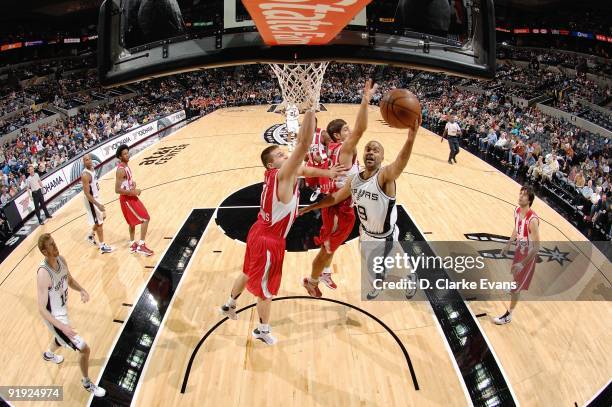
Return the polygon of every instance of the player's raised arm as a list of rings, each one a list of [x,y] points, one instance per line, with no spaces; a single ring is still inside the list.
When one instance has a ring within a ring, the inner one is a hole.
[[[304,166],[299,167],[297,175],[307,177],[324,177],[332,179],[342,176],[346,175],[347,170],[343,165],[337,164],[332,167],[328,169],[324,169],[312,167]]]
[[[365,131],[366,131],[368,122],[368,108],[370,101],[377,90],[378,86],[377,84],[372,85],[372,80],[367,80],[364,86],[362,99],[354,127],[349,137],[344,141],[339,153],[339,163],[350,169],[352,164],[354,155],[357,154],[356,148],[359,141]]]
[[[381,170],[380,179],[381,185],[384,185],[385,183],[395,181],[401,175],[408,163],[416,136],[418,130],[421,123],[421,120],[419,116],[408,130],[407,138],[395,161]]]
[[[282,165],[278,173],[278,181],[279,183],[277,192],[280,202],[288,202],[293,194],[294,183],[297,176],[298,170],[302,164],[304,156],[307,152],[312,140],[312,136],[315,126],[315,111],[306,111],[303,122],[299,130],[297,142],[294,151]]]

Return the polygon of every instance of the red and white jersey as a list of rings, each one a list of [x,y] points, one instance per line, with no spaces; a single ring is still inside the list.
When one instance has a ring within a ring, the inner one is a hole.
[[[265,173],[265,178],[261,196],[260,209],[257,222],[263,225],[268,235],[285,238],[297,216],[299,201],[299,194],[298,181],[295,182],[293,195],[290,201],[285,204],[280,201],[277,194],[278,174],[279,169],[268,169]]]
[[[123,168],[125,171],[126,175],[126,179],[122,182],[121,187],[121,189],[128,190],[132,190],[134,185],[133,178],[130,168],[125,164],[119,161],[118,168]]]
[[[519,206],[515,211],[514,217],[515,223],[515,228],[517,235],[517,249],[526,249],[530,247],[532,242],[529,235],[529,226],[531,221],[535,219],[539,219],[535,212],[530,208],[525,215],[524,220],[521,216],[521,209]]]
[[[322,166],[326,166],[328,157],[327,152],[327,147],[323,143],[323,137],[321,133],[323,131],[318,127],[313,135],[313,139],[308,152],[308,166],[315,167]]]
[[[352,162],[352,167],[348,170],[346,175],[338,177],[334,180],[329,180],[328,184],[324,186],[322,184],[322,192],[328,194],[334,193],[343,187],[348,179],[350,179],[355,175],[359,173],[359,164],[356,156],[354,156]],[[328,147],[330,163],[330,167],[339,164],[339,156],[342,143],[335,142],[331,142]]]

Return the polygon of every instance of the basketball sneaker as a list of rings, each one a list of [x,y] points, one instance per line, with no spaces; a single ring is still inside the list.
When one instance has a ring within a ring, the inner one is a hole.
[[[406,299],[410,299],[413,298],[417,291],[418,279],[415,273],[411,273],[406,276],[407,283],[408,282],[415,282],[410,285],[407,285],[406,292],[405,290],[405,295]]]
[[[337,287],[336,283],[332,280],[332,278],[331,273],[322,273],[320,280],[321,281],[330,289],[334,289],[334,291]]]
[[[82,379],[82,384],[85,389],[96,397],[104,397],[106,393],[106,390],[96,385],[89,380],[85,381],[86,380]]]
[[[304,277],[303,282],[303,287],[307,290],[308,294],[312,297],[318,298],[322,297],[322,293],[319,288],[318,284],[312,283],[308,277]]]
[[[273,345],[277,343],[277,339],[269,332],[260,331],[257,327],[252,332],[252,336],[257,339],[261,340],[263,342],[268,345]]]
[[[372,300],[378,297],[378,295],[383,291],[380,289],[372,288],[372,290],[367,293],[366,297],[368,300]]]
[[[321,191],[320,187],[316,187],[318,188],[311,194],[310,198],[310,202],[315,202],[318,197],[319,196]]]
[[[87,237],[87,241],[91,244],[95,246],[97,246],[97,243],[95,239],[94,235],[90,235],[88,236]]]
[[[99,249],[101,254],[110,253],[114,250],[113,249],[112,247],[107,245],[108,244],[104,244],[99,247]]]
[[[506,324],[511,322],[512,318],[512,314],[508,311],[506,311],[506,313],[499,317],[493,318],[493,322],[498,325],[501,325]]]
[[[238,316],[236,312],[236,307],[231,307],[224,304],[219,309],[221,314],[224,316],[228,317],[229,319],[236,320],[238,319]]]
[[[130,253],[136,253],[138,248],[138,244],[137,242],[133,242],[129,247],[130,249]]]
[[[61,364],[62,363],[64,359],[63,356],[52,353],[46,352],[44,352],[43,354],[43,358],[46,362],[47,361],[57,364]]]
[[[147,248],[145,244],[143,243],[142,245],[138,245],[136,250],[137,252],[146,256],[150,256],[154,254],[154,252],[148,248]]]

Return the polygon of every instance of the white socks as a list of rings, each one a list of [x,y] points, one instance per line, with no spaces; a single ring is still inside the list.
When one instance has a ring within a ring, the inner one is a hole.
[[[234,299],[230,296],[227,301],[225,305],[231,308],[234,308],[236,305],[236,300]]]
[[[324,267],[323,272],[323,274],[331,274],[331,268],[329,267]]]
[[[260,323],[257,329],[258,329],[260,333],[268,333],[270,332],[270,328],[269,324],[264,324]]]

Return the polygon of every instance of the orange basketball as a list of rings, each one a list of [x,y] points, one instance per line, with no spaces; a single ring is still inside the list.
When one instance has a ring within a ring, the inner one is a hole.
[[[411,126],[417,120],[421,121],[421,106],[417,97],[411,92],[405,89],[393,89],[385,94],[380,103],[380,111],[383,118],[392,128],[405,129]]]

